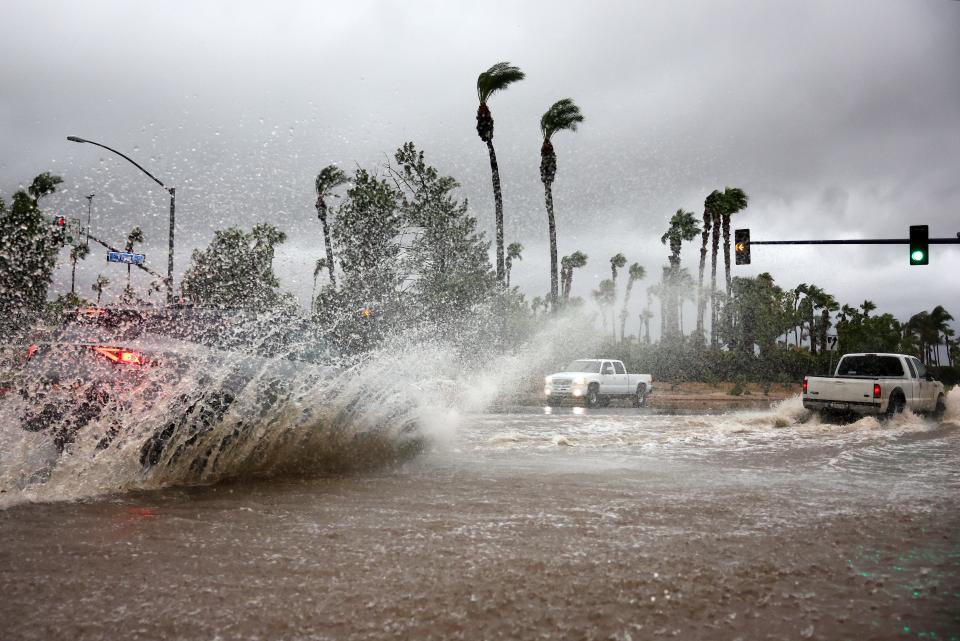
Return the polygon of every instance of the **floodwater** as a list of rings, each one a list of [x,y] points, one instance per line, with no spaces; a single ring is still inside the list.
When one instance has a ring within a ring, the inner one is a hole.
[[[646,409],[515,408],[460,416],[445,438],[434,439],[422,455],[401,464],[333,476],[316,475],[115,493],[70,500],[8,500],[0,516],[0,639],[18,639],[739,639],[960,639],[960,392],[953,391],[942,422],[906,415],[882,424],[869,418],[850,425],[825,425],[807,416],[796,398],[768,411],[663,416]]]

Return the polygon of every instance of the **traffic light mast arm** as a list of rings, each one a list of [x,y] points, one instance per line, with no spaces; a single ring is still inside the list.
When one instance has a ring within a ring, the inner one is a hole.
[[[751,241],[750,245],[818,245],[871,244],[910,244],[910,238],[902,239],[848,239],[826,240],[790,240],[768,241]],[[960,244],[960,238],[931,238],[926,241],[930,244]]]
[[[131,263],[136,267],[146,272],[155,277],[164,280],[166,283],[166,278],[150,269],[144,264]],[[112,246],[108,243],[99,239],[92,235],[88,237],[110,251],[115,252],[120,252],[122,251]]]

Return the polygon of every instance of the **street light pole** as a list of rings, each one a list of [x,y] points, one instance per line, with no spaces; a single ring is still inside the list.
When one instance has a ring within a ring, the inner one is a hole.
[[[85,197],[88,201],[88,223],[86,227],[86,250],[89,251],[90,227],[91,223],[92,201],[95,195],[96,194],[91,194]]]
[[[68,136],[67,140],[72,142],[83,143],[88,143],[106,149],[119,156],[131,163],[168,192],[170,196],[169,235],[168,260],[167,287],[168,287],[167,298],[168,303],[173,302],[174,283],[173,278],[174,250],[175,201],[175,188],[165,186],[163,182],[158,179],[136,162],[124,154],[103,144],[93,141],[74,136]]]

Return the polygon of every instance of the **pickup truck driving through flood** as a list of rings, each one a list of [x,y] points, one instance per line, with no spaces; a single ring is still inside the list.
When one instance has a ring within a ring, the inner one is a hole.
[[[587,407],[609,404],[610,398],[626,398],[631,399],[635,408],[645,406],[647,395],[653,390],[653,376],[646,374],[628,374],[622,361],[610,359],[582,359],[573,362],[563,371],[546,377],[544,392],[548,405],[558,405],[566,398],[578,400],[582,398]]]
[[[806,377],[803,382],[803,404],[805,408],[827,414],[884,415],[891,416],[907,409],[919,413],[927,413],[941,417],[945,410],[944,386],[927,372],[925,366],[915,357],[898,354],[872,353],[860,353],[843,355],[837,366],[834,377]]]

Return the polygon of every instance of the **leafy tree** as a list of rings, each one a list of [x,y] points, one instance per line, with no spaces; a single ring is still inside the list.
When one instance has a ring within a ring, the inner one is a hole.
[[[319,275],[323,270],[327,268],[327,261],[325,258],[321,258],[316,261],[313,273],[313,284],[311,294],[311,312],[313,312],[315,307],[316,286]]]
[[[503,205],[499,172],[496,156],[493,144],[494,122],[487,103],[493,94],[506,88],[510,85],[523,79],[525,75],[519,68],[507,62],[498,62],[479,75],[477,81],[477,89],[479,104],[476,117],[477,123],[476,127],[479,138],[487,145],[490,162],[495,205],[496,239],[496,272],[498,282],[505,283],[505,277]]]
[[[452,177],[440,175],[436,169],[425,162],[424,153],[409,142],[395,152],[395,159],[399,167],[391,172],[400,187],[399,208],[407,228],[413,230],[413,238],[406,249],[404,264],[413,280],[407,294],[412,300],[408,308],[416,311],[420,319],[438,323],[445,333],[456,331],[456,319],[465,319],[480,305],[489,301],[496,280],[487,259],[489,244],[477,229],[477,220],[468,214],[468,202],[457,200],[455,192],[460,186]]]
[[[245,308],[260,311],[291,305],[291,296],[279,292],[279,283],[272,266],[276,246],[286,241],[286,235],[271,224],[257,224],[248,233],[237,227],[216,231],[210,244],[205,250],[194,250],[190,264],[182,280],[182,290],[192,301],[203,304]]]
[[[0,335],[8,334],[29,324],[43,311],[48,290],[56,264],[58,252],[65,242],[62,230],[53,227],[40,210],[39,203],[41,198],[54,192],[63,179],[46,172],[36,176],[26,190],[20,189],[14,194],[9,210],[4,201],[0,198]]]
[[[322,227],[326,256],[326,265],[329,272],[330,284],[335,288],[334,261],[328,222],[328,208],[325,199],[331,196],[334,189],[350,182],[344,172],[334,165],[328,165],[322,169],[315,179],[315,187],[317,198],[315,205]]]
[[[753,354],[757,345],[761,354],[770,354],[776,347],[776,340],[790,321],[783,305],[785,293],[781,288],[775,285],[773,277],[768,273],[763,273],[754,278],[737,277],[732,280],[732,296],[728,304],[731,322],[725,338],[728,344],[742,352]]]
[[[875,352],[898,352],[902,347],[903,326],[893,316],[887,313],[876,316],[871,316],[847,305],[843,305],[836,324],[838,339],[838,349],[840,353]],[[911,354],[912,350],[907,348],[906,352]],[[867,311],[876,310],[875,306]]]
[[[331,229],[331,236],[342,269],[342,283],[339,288],[322,288],[316,300],[315,315],[317,320],[345,352],[363,351],[378,343],[400,316],[400,270],[402,218],[398,205],[399,195],[392,185],[363,169],[357,169]]]
[[[347,192],[347,198],[332,229],[333,240],[338,250],[346,288],[352,292],[352,297],[372,301],[392,297],[399,283],[397,265],[401,250],[399,240],[403,220],[398,209],[398,195],[389,183],[374,176],[364,169],[356,169],[352,186]]]
[[[556,309],[558,293],[558,276],[556,230],[552,192],[552,185],[556,176],[557,164],[556,155],[550,138],[557,132],[564,130],[576,131],[578,124],[584,120],[579,108],[571,99],[567,98],[556,102],[543,114],[540,124],[543,137],[540,172],[545,191],[545,204],[547,212],[551,265],[551,306]]]
[[[515,260],[522,260],[522,255],[523,247],[521,243],[517,242],[514,242],[507,246],[507,253],[505,261],[506,277],[506,287],[510,288],[510,276],[514,259]]]

